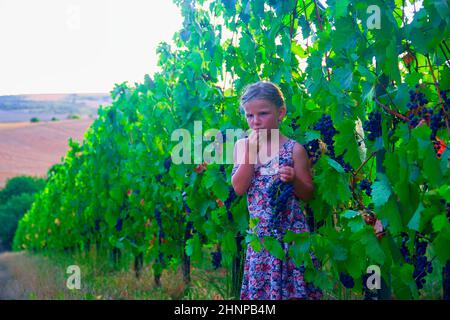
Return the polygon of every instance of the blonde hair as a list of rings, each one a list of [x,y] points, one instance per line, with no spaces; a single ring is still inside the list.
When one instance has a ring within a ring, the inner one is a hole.
[[[253,100],[265,100],[269,101],[274,104],[278,109],[285,105],[285,101],[284,96],[282,92],[278,86],[271,82],[265,81],[260,81],[249,85],[245,87],[244,92],[240,99],[240,110],[243,110],[245,104]]]

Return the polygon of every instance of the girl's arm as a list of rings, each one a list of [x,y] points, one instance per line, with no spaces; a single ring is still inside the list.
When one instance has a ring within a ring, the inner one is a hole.
[[[252,178],[254,174],[254,164],[250,164],[249,157],[248,139],[241,139],[236,142],[234,150],[234,164],[240,164],[237,170],[232,177],[232,185],[235,192],[240,196],[246,193],[251,183]]]
[[[296,196],[304,201],[308,201],[312,198],[314,190],[314,186],[312,178],[310,163],[308,155],[306,150],[303,146],[296,142],[293,149],[294,171],[295,172],[294,179],[294,191]]]

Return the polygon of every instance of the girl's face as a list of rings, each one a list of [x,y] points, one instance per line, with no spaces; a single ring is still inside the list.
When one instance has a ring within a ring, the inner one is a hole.
[[[285,106],[278,108],[272,103],[268,100],[256,99],[248,102],[244,105],[245,115],[250,128],[253,130],[260,129],[278,129],[279,125],[279,120],[281,121],[286,113],[286,109]]]

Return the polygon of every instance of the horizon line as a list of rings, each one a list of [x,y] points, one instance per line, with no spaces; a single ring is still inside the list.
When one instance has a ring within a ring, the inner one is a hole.
[[[62,95],[81,94],[105,94],[110,95],[110,92],[92,91],[93,92],[87,91],[80,91],[78,92],[62,92],[42,93],[22,93],[8,94],[4,94],[0,93],[0,97],[9,96],[17,96],[36,95]]]

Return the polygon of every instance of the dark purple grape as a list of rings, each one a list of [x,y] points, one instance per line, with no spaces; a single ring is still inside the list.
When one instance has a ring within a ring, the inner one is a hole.
[[[120,232],[122,230],[123,220],[119,218],[116,223],[115,227],[116,231]]]
[[[314,139],[305,144],[304,146],[308,154],[309,159],[311,159],[312,164],[315,164],[318,160],[321,154],[320,146],[319,141],[318,139]]]
[[[171,162],[171,158],[170,156],[168,157],[164,160],[164,167],[166,170],[166,172],[168,172],[170,168],[171,164],[172,160]]]
[[[269,225],[270,229],[277,235],[280,230],[281,219],[282,213],[286,210],[286,206],[289,198],[293,195],[294,189],[294,185],[291,183],[285,183],[278,179],[271,185],[269,192],[269,203],[272,208],[272,215],[270,216]]]
[[[354,287],[354,278],[349,275],[343,272],[341,272],[340,275],[340,280],[342,284],[343,284],[345,288],[350,289]]]
[[[407,246],[407,242],[409,241],[409,235],[405,232],[401,232],[402,242],[400,249],[400,251],[402,254],[402,255],[407,263],[411,263],[411,258],[409,250]]]
[[[224,203],[228,211],[230,209],[233,202],[237,197],[237,195],[234,190],[233,187],[230,186],[229,189],[229,195],[227,199],[226,199]]]
[[[154,212],[156,221],[157,221],[157,225],[161,228],[159,229],[162,229],[162,225],[161,214],[159,210],[157,208]]]
[[[334,160],[340,164],[344,169],[345,172],[351,172],[352,170],[352,168],[350,164],[346,162],[345,161],[343,158],[344,155],[347,150],[345,150],[343,154],[339,155],[339,156],[334,158]]]
[[[96,219],[94,223],[95,226],[94,227],[95,231],[99,231],[100,229],[100,224],[101,220],[100,219]]]
[[[361,190],[365,191],[365,193],[369,196],[371,196],[372,187],[370,186],[372,185],[370,181],[366,179],[364,179],[360,182],[360,186]]]
[[[382,132],[381,119],[381,113],[377,111],[376,111],[369,113],[369,120],[365,122],[363,126],[364,130],[368,132],[368,140],[373,141],[377,138],[381,136]]]
[[[416,235],[415,241],[415,245],[414,266],[413,277],[416,283],[418,289],[422,289],[424,284],[425,284],[426,280],[424,279],[427,273],[431,273],[433,269],[432,264],[425,255],[428,244],[428,242]]]
[[[220,165],[219,170],[225,178],[226,175],[225,168],[225,166],[224,165]]]
[[[334,127],[333,124],[331,117],[328,115],[323,114],[322,116],[317,122],[314,127],[314,130],[316,130],[320,131],[323,138],[324,143],[327,144],[329,152],[330,152],[330,156],[334,157],[334,150],[333,146],[334,142],[333,138],[337,131]]]
[[[300,118],[300,116],[298,116],[294,118],[291,121],[291,126],[294,131],[298,129],[301,126],[297,125],[297,123]]]
[[[214,269],[218,269],[221,265],[222,255],[220,251],[216,251],[218,252],[212,252],[211,254],[212,258],[212,262]]]

